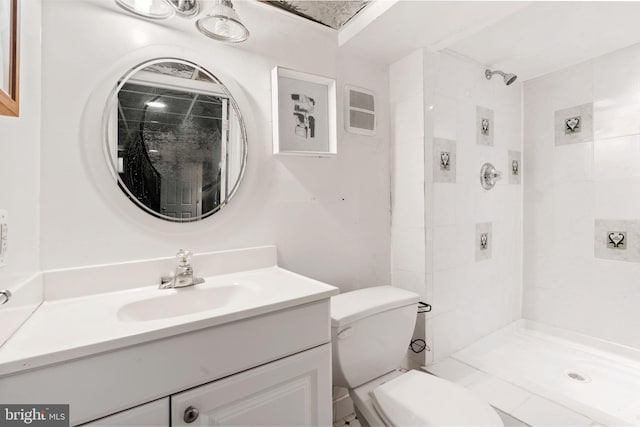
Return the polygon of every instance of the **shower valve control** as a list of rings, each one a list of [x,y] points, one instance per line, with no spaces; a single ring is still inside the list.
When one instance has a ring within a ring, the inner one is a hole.
[[[502,178],[502,173],[496,170],[496,168],[490,163],[486,163],[481,167],[480,176],[480,182],[482,186],[485,190],[489,190],[493,188],[498,180]]]

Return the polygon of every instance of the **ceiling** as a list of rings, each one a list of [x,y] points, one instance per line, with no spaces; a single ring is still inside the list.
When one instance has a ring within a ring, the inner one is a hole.
[[[370,0],[360,0],[340,1],[332,0],[328,1],[320,0],[258,0],[260,1],[282,9],[302,17],[329,27],[335,29],[339,29],[368,4]]]
[[[640,2],[586,2],[570,1],[566,2],[466,1],[409,1],[377,0],[340,30],[339,41],[343,49],[385,64],[396,61],[417,48],[428,47],[435,50],[449,50],[470,58],[482,64],[518,74],[521,80],[533,78],[640,42]],[[365,13],[380,1],[387,3],[381,13]]]

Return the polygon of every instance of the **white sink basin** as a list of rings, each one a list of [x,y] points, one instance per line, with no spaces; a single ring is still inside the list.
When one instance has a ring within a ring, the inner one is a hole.
[[[203,285],[197,285],[185,288],[157,290],[159,295],[126,304],[117,311],[117,318],[122,321],[148,321],[176,317],[216,309],[223,308],[256,296],[256,287],[239,283],[209,286]]]
[[[339,289],[275,266],[235,271],[227,274],[203,275],[205,283],[182,289],[159,289],[157,284],[138,287],[122,287],[122,282],[131,278],[128,264],[123,272],[109,273],[94,294],[69,294],[65,297],[44,301],[22,326],[2,347],[0,354],[0,376],[77,359],[199,330],[215,327],[319,301],[338,293]],[[65,293],[66,282],[75,283],[101,274],[89,271],[68,273],[64,281],[57,277],[60,292]],[[215,263],[242,266],[225,252]],[[135,277],[153,277],[153,270],[145,271],[135,273]],[[119,282],[116,290],[105,292],[114,280]],[[52,329],[66,331],[63,335],[51,333]],[[266,259],[275,259],[275,253]]]

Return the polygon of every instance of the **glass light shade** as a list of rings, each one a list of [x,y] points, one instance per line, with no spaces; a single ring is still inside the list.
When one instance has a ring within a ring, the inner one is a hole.
[[[198,0],[166,0],[175,10],[177,14],[184,17],[188,17],[193,16],[199,13],[199,5]]]
[[[168,19],[175,15],[175,8],[165,0],[115,0],[118,5],[127,11],[142,17],[153,19]]]
[[[216,3],[209,14],[196,22],[197,29],[205,35],[216,40],[228,42],[241,42],[246,40],[249,35],[249,31],[241,22],[236,12],[233,8],[232,2],[228,0],[216,0]]]

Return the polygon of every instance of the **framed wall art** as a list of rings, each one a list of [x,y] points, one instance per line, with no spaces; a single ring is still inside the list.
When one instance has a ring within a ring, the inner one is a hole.
[[[272,72],[272,106],[273,128],[273,154],[317,156],[322,157],[335,156],[337,152],[336,83],[334,79],[275,66]]]

